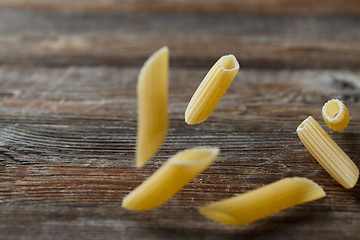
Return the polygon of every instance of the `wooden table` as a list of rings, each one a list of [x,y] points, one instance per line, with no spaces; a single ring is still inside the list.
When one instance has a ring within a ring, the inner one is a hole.
[[[302,145],[295,131],[298,125],[309,115],[314,116],[330,135],[360,167],[360,3],[352,0],[310,1],[261,0],[257,1],[213,0],[205,4],[201,1],[104,1],[1,0],[0,6],[0,239],[312,239],[360,239],[360,185],[346,191],[328,175]],[[291,175],[306,177],[319,183],[328,194],[325,198],[286,210],[243,227],[226,226],[209,221],[197,212],[198,207],[210,202],[251,190]],[[171,126],[167,138],[156,156],[142,169],[134,169],[134,155],[136,136],[136,82],[140,67],[150,54],[165,44],[170,47],[170,66],[169,113]],[[194,179],[167,203],[152,211],[136,213],[124,210],[121,206],[122,198],[149,176],[171,156],[180,150],[201,145],[219,146],[222,152],[216,162]],[[209,119],[200,125],[189,126],[184,123],[184,112],[190,98],[208,70],[219,57],[232,52],[240,62],[241,70]],[[328,99],[341,98],[350,110],[351,118],[349,126],[342,132],[332,132],[321,119],[321,107]]]

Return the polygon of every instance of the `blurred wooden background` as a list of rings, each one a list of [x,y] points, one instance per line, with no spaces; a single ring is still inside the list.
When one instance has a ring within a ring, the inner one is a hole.
[[[330,135],[360,167],[360,1],[346,0],[313,1],[251,0],[170,1],[166,0],[149,1],[65,0],[61,1],[41,0],[0,0],[0,239],[275,239],[360,239],[360,192],[358,183],[353,190],[345,190],[328,175],[302,145],[295,132],[297,126],[309,115],[314,116]],[[196,209],[209,202],[239,194],[289,176],[307,177],[319,183],[327,193],[326,198],[289,209],[244,227],[230,227],[211,222],[199,215]],[[134,169],[134,151],[136,136],[136,80],[140,68],[149,55],[163,45],[170,47],[170,132],[159,153],[142,169]],[[160,208],[148,212],[134,213],[121,208],[122,198],[156,170],[170,156],[183,149],[200,145],[218,146],[223,150],[217,161]],[[241,70],[209,119],[201,125],[187,126],[184,121],[184,111],[193,93],[210,67],[219,57],[232,52],[240,62]],[[350,110],[351,118],[349,126],[342,132],[334,133],[322,121],[320,112],[323,104],[331,98],[341,98]]]

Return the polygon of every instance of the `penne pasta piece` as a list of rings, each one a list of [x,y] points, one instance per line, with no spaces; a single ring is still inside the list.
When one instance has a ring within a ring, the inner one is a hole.
[[[350,119],[349,113],[346,107],[343,103],[343,102],[337,99],[334,99],[330,100],[326,103],[325,104],[322,109],[322,116],[327,125],[333,130],[336,131],[340,131],[344,129],[348,124]]]
[[[305,146],[308,150],[315,158],[319,163],[333,178],[345,188],[349,189],[355,186],[358,180],[359,174],[359,170],[352,160],[348,156],[331,138],[320,125],[313,117],[310,116],[302,122],[297,129],[297,133],[300,139]]]
[[[122,206],[123,207],[129,210],[139,211],[150,210],[159,206],[168,200],[174,195],[193,178],[206,168],[215,160],[219,153],[219,148],[201,147],[197,147],[191,149],[185,150],[178,153],[172,157],[151,176],[123,199]]]
[[[317,184],[309,179],[297,177],[286,178],[251,191],[226,199],[206,205],[198,210],[199,212],[206,217],[216,222],[234,225],[244,225],[255,221],[271,214],[293,206],[321,198],[326,195],[322,188]]]
[[[210,70],[205,77],[195,92],[190,101],[185,112],[185,122],[190,125],[198,124],[206,120],[213,111],[220,100],[228,88],[235,77],[239,69],[239,65],[235,57],[232,54],[221,57]]]
[[[168,79],[169,57],[169,51],[167,47],[162,47],[149,58],[145,63],[140,72],[137,85],[138,107],[138,125],[136,149],[136,166],[141,167],[156,153],[162,144],[167,134],[169,125],[168,120]]]

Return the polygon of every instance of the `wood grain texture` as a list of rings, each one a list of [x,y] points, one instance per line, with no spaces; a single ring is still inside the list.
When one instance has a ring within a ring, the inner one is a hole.
[[[241,70],[209,119],[201,125],[189,126],[184,123],[184,112],[188,101],[208,69],[171,67],[170,72],[170,131],[157,156],[144,169],[134,169],[134,158],[136,127],[136,79],[140,66],[121,67],[91,66],[52,67],[15,65],[2,65],[0,69],[0,230],[0,239],[208,239],[231,239],[240,238],[263,239],[355,239],[359,235],[360,213],[359,183],[351,190],[345,190],[323,170],[302,145],[295,132],[297,126],[309,114],[313,115],[356,164],[360,164],[358,149],[360,142],[360,72],[356,70],[263,70],[257,69]],[[327,193],[326,198],[289,209],[244,227],[229,227],[210,222],[197,213],[197,208],[207,203],[250,190],[291,175],[307,177],[319,183]],[[222,152],[217,161],[192,181],[165,205],[152,211],[140,213],[129,212],[121,208],[121,199],[151,174],[168,158],[180,150],[199,145],[219,146]],[[342,98],[352,116],[349,125],[343,132],[335,133],[329,130],[321,119],[321,108],[324,102],[333,97]]]
[[[222,55],[232,53],[236,56],[240,63],[241,67],[276,68],[360,68],[360,19],[356,17],[315,17],[269,16],[264,17],[227,15],[172,14],[130,13],[117,14],[101,13],[61,13],[33,12],[9,10],[0,10],[0,63],[16,63],[58,65],[88,64],[95,65],[141,65],[152,52],[164,45],[168,45],[170,49],[170,64],[180,66],[211,66]]]
[[[0,0],[0,8],[24,9],[80,12],[84,11],[109,12],[138,12],[142,11],[161,12],[173,12],[220,13],[253,14],[282,14],[317,15],[336,15],[343,14],[360,15],[360,2],[352,0],[327,0],[323,1],[301,0],[290,1],[284,0],[240,0],[211,0],[206,2],[198,0],[158,0],[154,1],[142,0],[117,0],[113,1],[99,0],[79,0],[75,1],[67,0],[60,1],[44,0]]]
[[[115,116],[128,116],[136,118],[136,84],[140,66],[118,67],[91,66],[87,67],[51,67],[12,65],[5,65],[0,68],[0,76],[2,87],[0,91],[0,111],[5,113],[12,112],[20,114],[76,113],[81,114]],[[356,107],[360,100],[360,70],[277,70],[241,69],[224,96],[211,116],[223,119],[272,117],[273,118],[298,119],[305,118],[308,114],[312,114],[316,117],[321,117],[321,108],[328,99],[340,97],[348,107]],[[169,109],[170,117],[184,118],[184,112],[191,97],[211,66],[207,68],[188,68],[170,67]],[[349,108],[352,119],[360,118],[359,112]]]
[[[358,166],[360,137],[360,6],[358,1],[346,0],[312,1],[258,0],[194,1],[142,0],[130,1],[81,0],[77,1],[23,0],[0,0],[0,239],[210,239],[305,239],[314,240],[331,239],[354,240],[360,236],[360,194],[359,182],[352,190],[345,190],[326,173],[300,142],[295,131],[297,127],[308,115],[312,115]],[[326,198],[289,209],[244,227],[232,227],[220,225],[207,220],[197,212],[197,208],[207,203],[250,190],[285,177],[307,177],[320,184],[328,194]],[[158,154],[142,169],[134,169],[137,115],[136,80],[141,66],[152,52],[164,45],[170,47],[170,82],[169,103],[170,131]],[[167,159],[180,150],[199,145],[219,146],[222,152],[216,162],[192,181],[173,198],[161,207],[149,212],[133,213],[120,208],[123,197],[149,176]],[[184,112],[190,98],[209,69],[219,57],[232,52],[240,62],[241,70],[208,120],[201,125],[189,126],[184,123]],[[344,131],[337,133],[330,130],[321,119],[321,107],[330,98],[341,98],[348,108],[351,116],[350,124]]]

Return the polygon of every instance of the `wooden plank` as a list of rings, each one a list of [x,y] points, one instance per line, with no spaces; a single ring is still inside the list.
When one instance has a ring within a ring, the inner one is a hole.
[[[60,64],[64,65],[79,64],[102,64],[123,65],[142,64],[152,52],[164,45],[169,45],[171,53],[171,64],[181,66],[208,66],[212,64],[221,56],[228,53],[232,53],[236,55],[242,67],[305,68],[355,68],[360,66],[360,19],[348,17],[324,18],[303,18],[290,16],[282,17],[253,17],[216,15],[212,16],[203,16],[188,14],[163,14],[159,15],[144,13],[133,14],[59,13],[11,11],[3,10],[0,14],[0,42],[0,63]]]
[[[206,72],[207,68],[170,68],[170,129],[167,139],[155,158],[144,169],[134,169],[134,153],[136,130],[136,77],[140,67],[43,67],[8,65],[0,67],[1,88],[0,93],[0,239],[184,239],[231,239],[235,238],[268,239],[356,239],[359,233],[360,213],[358,198],[360,192],[359,183],[353,190],[345,190],[338,184],[317,164],[298,139],[295,130],[299,123],[311,113],[359,166],[360,102],[360,71],[291,70],[241,70],[215,111],[207,121],[198,126],[189,126],[184,123],[184,111],[188,100]],[[250,190],[288,176],[301,176],[310,178],[323,186],[327,194],[326,198],[290,209],[244,227],[229,227],[210,222],[197,213],[197,208],[204,204]],[[223,150],[218,160],[162,207],[148,212],[137,213],[129,212],[121,208],[121,199],[145,179],[169,157],[180,150],[199,145],[218,146]],[[333,97],[341,97],[348,107],[351,115],[350,125],[342,132],[336,133],[329,130],[321,119],[320,112],[323,103]]]
[[[1,90],[0,88],[0,111],[6,113],[29,114],[33,113],[42,114],[59,114],[63,113],[108,116],[136,116],[136,83],[140,67],[97,67],[93,66],[83,67],[38,67],[10,65],[0,67]],[[235,120],[246,118],[260,118],[264,117],[292,119],[304,119],[309,113],[319,117],[322,105],[331,98],[341,98],[350,106],[356,109],[352,111],[352,115],[355,119],[360,118],[359,111],[356,111],[360,98],[360,73],[357,69],[353,71],[337,70],[277,70],[241,69],[218,107],[219,111],[215,111],[212,116],[216,118]],[[170,67],[170,110],[171,116],[182,119],[188,102],[210,67],[206,68],[190,69],[186,68]]]
[[[335,15],[343,14],[360,15],[360,2],[352,0],[329,0],[323,1],[301,0],[290,1],[284,0],[243,0],[239,1],[235,0],[213,0],[204,2],[199,0],[179,0],[175,1],[171,0],[158,0],[154,1],[140,0],[127,0],[117,1],[95,0],[81,0],[75,1],[65,0],[61,1],[43,0],[0,0],[0,8],[25,9],[53,11],[76,11],[87,12],[91,11],[100,12],[140,12],[140,11],[184,13],[185,12],[208,13],[265,14],[290,14],[313,15]]]

